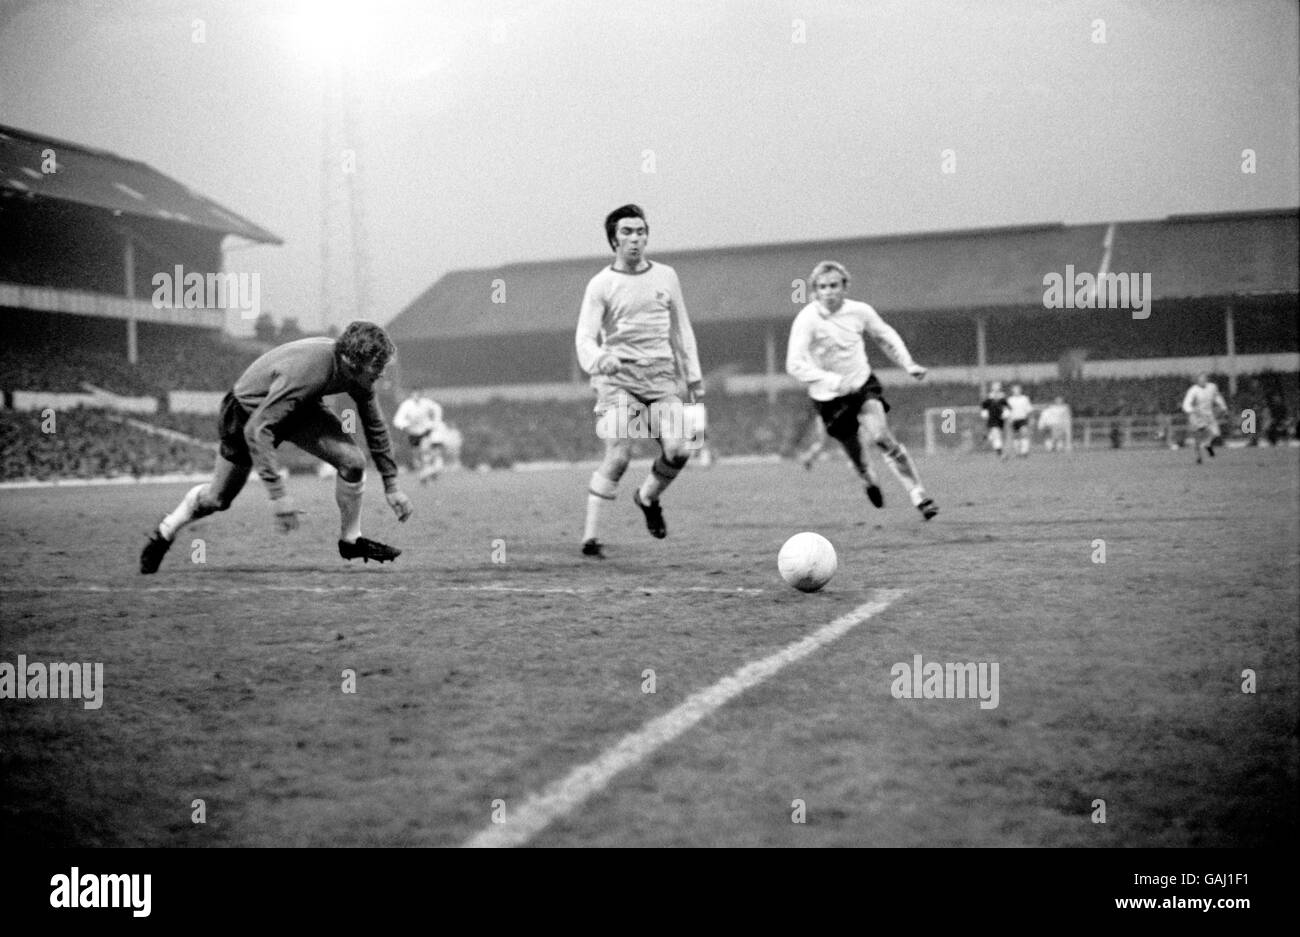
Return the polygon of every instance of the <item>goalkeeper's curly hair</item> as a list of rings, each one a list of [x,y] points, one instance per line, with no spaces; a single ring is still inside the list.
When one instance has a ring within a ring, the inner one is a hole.
[[[395,356],[395,347],[388,335],[379,325],[369,321],[359,320],[349,324],[336,340],[335,349],[338,355],[353,362],[382,361],[385,365]]]

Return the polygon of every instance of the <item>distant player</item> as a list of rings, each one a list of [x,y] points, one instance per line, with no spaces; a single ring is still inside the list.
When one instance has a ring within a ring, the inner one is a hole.
[[[1202,463],[1202,448],[1211,457],[1215,456],[1214,447],[1220,436],[1218,416],[1227,412],[1227,406],[1216,385],[1209,381],[1207,373],[1201,373],[1186,393],[1181,408],[1188,418],[1188,429],[1194,441],[1197,465]]]
[[[1064,451],[1067,444],[1071,421],[1070,412],[1062,397],[1058,396],[1054,400],[1052,404],[1043,408],[1038,419],[1038,427],[1044,434],[1044,448],[1048,451]]]
[[[643,209],[630,203],[612,211],[605,220],[605,234],[615,255],[613,263],[591,279],[582,301],[575,339],[579,364],[590,376],[596,395],[597,432],[605,441],[605,457],[591,477],[581,552],[585,557],[604,557],[604,548],[597,536],[601,506],[615,499],[618,485],[630,461],[632,440],[617,418],[626,413],[645,413],[653,405],[663,414],[681,413],[683,405],[679,393],[683,376],[692,402],[705,394],[695,339],[677,274],[671,267],[645,258],[649,230]],[[653,537],[661,539],[668,535],[659,498],[689,461],[691,447],[682,421],[669,420],[660,421],[656,438],[661,449],[646,479],[632,497]]]
[[[298,529],[299,513],[281,478],[274,448],[287,440],[336,468],[335,495],[342,519],[338,551],[344,559],[391,561],[402,551],[361,536],[360,519],[366,460],[335,414],[324,405],[324,396],[347,392],[355,402],[373,460],[383,479],[387,501],[400,521],[406,521],[412,513],[411,501],[397,488],[397,469],[384,420],[372,387],[395,351],[393,344],[380,326],[359,320],[350,324],[338,338],[318,337],[296,340],[271,350],[252,363],[223,399],[219,419],[220,448],[212,481],[193,487],[150,535],[140,557],[140,572],[150,574],[157,570],[179,530],[192,521],[227,509],[242,489],[253,467],[266,485],[277,527],[285,533]]]
[[[447,438],[447,429],[443,421],[443,411],[441,405],[413,389],[408,397],[400,405],[393,419],[394,427],[407,434],[408,441],[413,451],[414,468],[422,485],[437,479],[445,465],[445,450]]]
[[[894,438],[886,420],[889,405],[883,399],[881,385],[868,364],[863,335],[868,332],[889,357],[919,381],[927,370],[914,362],[900,337],[869,304],[845,298],[850,276],[842,264],[824,260],[813,269],[809,282],[816,297],[795,316],[789,339],[786,372],[808,385],[808,391],[819,412],[828,434],[841,443],[864,484],[867,496],[876,507],[883,507],[883,496],[863,451],[863,437],[877,448],[926,521],[937,515],[938,509],[921,484],[917,470],[905,447]]]
[[[1018,458],[1028,457],[1030,445],[1030,419],[1033,409],[1032,403],[1019,384],[1012,384],[1011,393],[1007,398],[1007,417],[1011,424],[1011,443]]]
[[[1006,458],[1003,448],[1003,434],[1008,405],[1001,383],[994,381],[991,386],[988,397],[981,402],[981,417],[986,420],[988,441],[999,458]]]

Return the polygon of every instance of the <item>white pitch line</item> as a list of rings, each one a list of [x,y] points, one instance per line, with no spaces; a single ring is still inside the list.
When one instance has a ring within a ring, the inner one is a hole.
[[[733,595],[752,595],[765,593],[766,589],[734,587],[729,588],[688,586],[673,588],[643,587],[611,587],[596,588],[503,586],[491,584],[429,584],[412,587],[400,585],[365,586],[361,585],[317,586],[305,585],[247,585],[202,583],[184,586],[153,586],[136,588],[104,585],[0,587],[0,594],[81,593],[146,594],[180,594],[193,593],[256,594],[271,592],[313,593],[317,594],[356,593],[428,592],[433,591],[479,593],[522,594],[604,595],[616,592],[651,594],[703,593]]]
[[[539,794],[532,795],[502,823],[490,825],[462,845],[468,848],[512,847],[525,844],[555,820],[571,812],[607,785],[614,776],[638,763],[658,749],[676,738],[736,696],[757,685],[780,670],[839,638],[862,622],[882,611],[904,594],[906,590],[877,590],[875,599],[861,605],[806,637],[765,658],[748,664],[709,687],[692,695],[668,713],[653,720],[592,761],[575,769],[566,777],[550,785]]]

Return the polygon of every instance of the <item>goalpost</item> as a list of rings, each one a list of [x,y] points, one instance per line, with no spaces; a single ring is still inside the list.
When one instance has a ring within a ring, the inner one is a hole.
[[[986,447],[987,428],[979,406],[928,407],[924,412],[924,430],[925,450],[928,456],[941,451],[954,452],[971,452]],[[1063,447],[1067,451],[1073,450],[1073,418],[1067,406]],[[1031,417],[1031,440],[1042,441],[1042,431],[1036,423],[1041,409],[1036,408]],[[1003,433],[1009,437],[1010,427],[1008,420]]]

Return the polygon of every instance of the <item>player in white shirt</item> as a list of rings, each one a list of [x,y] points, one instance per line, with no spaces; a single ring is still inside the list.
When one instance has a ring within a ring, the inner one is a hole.
[[[616,209],[605,218],[606,238],[615,255],[614,262],[591,279],[583,297],[575,338],[578,363],[590,376],[596,394],[597,433],[605,442],[605,457],[591,477],[581,552],[584,556],[604,557],[603,546],[597,536],[601,507],[616,498],[617,486],[629,463],[633,438],[654,435],[661,450],[643,484],[633,494],[633,501],[642,512],[651,535],[662,540],[667,534],[659,497],[683,469],[697,443],[686,426],[686,406],[679,395],[684,378],[690,403],[705,394],[695,338],[676,272],[666,265],[644,258],[649,228],[642,208],[631,204]]]
[[[882,397],[881,385],[868,364],[863,337],[867,332],[890,357],[916,379],[923,379],[927,370],[914,362],[897,332],[867,303],[845,298],[850,276],[842,264],[824,260],[813,269],[809,282],[816,298],[796,315],[789,338],[786,371],[806,385],[830,436],[841,443],[865,485],[867,495],[876,507],[883,507],[883,497],[863,450],[863,439],[875,445],[926,521],[938,514],[938,508],[924,490],[911,457],[890,431],[886,416],[889,406]]]
[[[398,408],[393,419],[394,427],[405,433],[414,453],[415,463],[413,467],[417,472],[422,485],[439,476],[445,465],[444,453],[447,430],[443,420],[443,411],[440,405],[414,389]]]
[[[1227,411],[1227,406],[1216,385],[1208,380],[1208,375],[1201,372],[1186,393],[1182,403],[1182,410],[1188,415],[1188,428],[1194,440],[1197,464],[1202,464],[1202,447],[1211,458],[1215,455],[1214,446],[1220,435],[1218,416]]]
[[[1058,396],[1052,404],[1043,408],[1038,419],[1038,428],[1045,433],[1044,446],[1047,451],[1065,451],[1071,421],[1069,408],[1064,402],[1063,398]]]
[[[1029,397],[1023,393],[1021,385],[1012,384],[1011,394],[1007,399],[1007,418],[1011,424],[1012,444],[1019,458],[1028,457],[1030,444],[1030,418],[1033,408]]]

